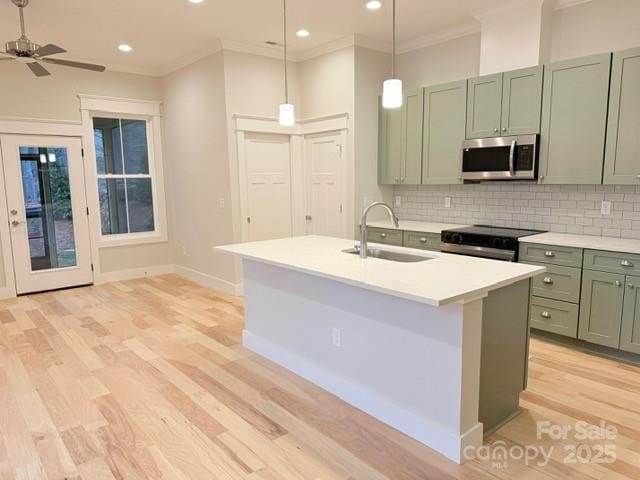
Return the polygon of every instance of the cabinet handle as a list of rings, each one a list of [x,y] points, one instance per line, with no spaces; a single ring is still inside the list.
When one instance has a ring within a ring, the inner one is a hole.
[[[552,251],[547,251],[544,253],[545,257],[547,257],[551,258],[555,257],[555,253]]]
[[[544,311],[540,314],[542,318],[549,319],[551,318],[551,314],[547,311]]]
[[[503,134],[504,133],[507,132],[507,128],[505,127],[503,128],[502,129]]]
[[[499,131],[498,127],[497,129],[496,127],[494,130],[494,133],[498,133]]]
[[[622,282],[620,281],[615,281],[615,285],[618,287],[622,286]]]
[[[635,287],[636,286],[632,283],[628,283],[627,285],[629,289],[634,289]]]
[[[428,243],[427,242],[427,238],[425,237],[421,237],[419,241],[424,244]]]
[[[398,184],[399,182],[399,178],[395,178],[395,183]]]
[[[548,285],[552,285],[554,282],[551,277],[546,277],[543,279],[543,283]]]
[[[384,239],[385,237],[386,239],[387,235],[386,233],[382,233],[381,232],[380,237]]]
[[[544,175],[540,175],[539,178],[540,181],[544,180],[545,176],[544,178]]]
[[[628,260],[624,260],[619,264],[624,267],[629,267],[629,268],[634,266],[634,264]]]

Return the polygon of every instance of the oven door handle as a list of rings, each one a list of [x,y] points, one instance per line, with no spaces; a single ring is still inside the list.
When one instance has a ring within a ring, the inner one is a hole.
[[[509,155],[509,169],[511,177],[515,176],[515,156],[517,141],[513,140],[511,143]]]

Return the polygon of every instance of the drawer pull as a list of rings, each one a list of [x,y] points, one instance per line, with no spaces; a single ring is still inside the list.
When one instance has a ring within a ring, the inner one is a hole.
[[[619,281],[615,281],[615,286],[619,287],[622,286],[622,282],[618,280]]]
[[[547,251],[544,253],[545,257],[547,257],[551,258],[555,257],[555,253],[552,251]]]
[[[386,233],[382,233],[381,232],[380,237],[384,239],[385,237],[386,239],[387,235]]]
[[[540,314],[542,318],[549,319],[551,318],[551,314],[547,311],[544,311]]]
[[[425,237],[421,237],[419,240],[421,243],[426,244],[428,239]]]
[[[552,285],[554,283],[553,279],[549,277],[545,277],[543,280],[543,283],[548,285]]]
[[[636,286],[632,283],[628,283],[627,285],[629,289],[634,289],[635,287]]]
[[[630,268],[634,266],[634,264],[628,260],[624,260],[620,262],[621,266]]]

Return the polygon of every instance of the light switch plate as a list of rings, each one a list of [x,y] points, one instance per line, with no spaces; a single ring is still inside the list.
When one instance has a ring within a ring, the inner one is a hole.
[[[611,202],[609,201],[602,201],[601,206],[601,214],[604,215],[610,215],[611,213]]]
[[[401,196],[395,196],[395,205],[396,207],[400,207],[402,203]]]
[[[451,197],[445,197],[445,199],[444,204],[445,208],[451,208],[452,201]]]
[[[224,197],[220,197],[219,200],[219,209],[224,209],[226,208],[226,204],[225,199]]]

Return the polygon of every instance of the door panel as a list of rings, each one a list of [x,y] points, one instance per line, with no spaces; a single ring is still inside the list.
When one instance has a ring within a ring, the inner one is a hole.
[[[515,135],[536,134],[540,132],[542,96],[543,66],[532,67],[504,73],[501,127],[501,135]]]
[[[625,294],[621,335],[620,344],[620,349],[630,352],[640,354],[640,277],[627,276],[627,285]]]
[[[378,152],[378,183],[382,185],[388,185],[399,184],[402,174],[402,170],[401,166],[402,162],[402,109],[383,109],[380,98],[379,105],[379,129]]]
[[[252,134],[246,137],[245,145],[246,153],[248,225],[249,241],[255,241],[289,237],[292,235],[291,195],[290,153],[289,137],[284,135]]]
[[[594,343],[614,348],[619,348],[623,305],[625,276],[623,275],[585,270],[583,274],[582,296],[579,325],[579,338]]]
[[[480,77],[468,80],[468,94],[467,121],[466,136],[468,139],[500,136],[502,91],[503,85],[503,73]]]
[[[600,184],[602,180],[608,103],[611,54],[604,54],[551,64],[545,68],[541,137],[540,168],[541,183],[558,184]]]
[[[607,141],[605,160],[604,184],[640,184],[640,48],[621,52],[614,53],[613,60]]]
[[[423,153],[423,173],[422,180],[424,184],[454,184],[461,183],[461,166],[462,144],[465,138],[466,113],[467,103],[467,80],[426,88],[424,92]]]
[[[2,136],[2,150],[4,162],[11,237],[13,252],[17,294],[62,288],[92,283],[93,279],[80,138],[20,136]]]
[[[403,184],[416,185],[421,184],[422,174],[423,116],[423,89],[419,89],[406,94],[403,107],[402,120],[402,175],[400,181]]]
[[[344,195],[344,176],[346,170],[343,163],[342,153],[341,134],[330,133],[305,137],[305,189],[307,193],[307,234],[333,236],[343,238],[345,234],[343,209]]]

